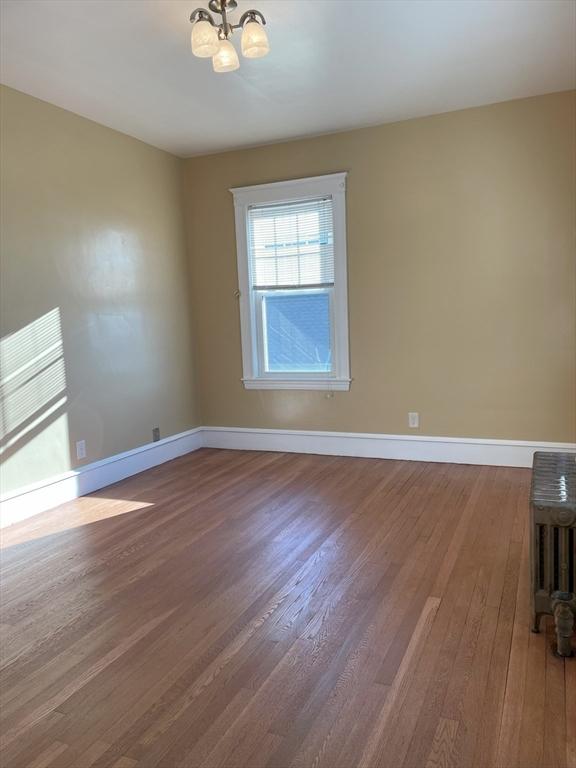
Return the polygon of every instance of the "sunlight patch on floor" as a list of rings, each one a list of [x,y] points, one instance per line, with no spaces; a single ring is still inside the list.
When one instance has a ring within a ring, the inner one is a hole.
[[[131,500],[97,497],[82,497],[62,505],[55,509],[41,513],[20,523],[5,528],[0,531],[0,549],[6,549],[12,546],[29,542],[48,536],[84,528],[96,523],[122,515],[133,513],[155,505],[151,502],[146,502]],[[87,535],[91,533],[90,529],[86,531]]]

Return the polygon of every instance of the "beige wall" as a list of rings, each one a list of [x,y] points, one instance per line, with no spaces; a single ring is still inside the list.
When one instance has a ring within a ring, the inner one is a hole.
[[[575,144],[574,93],[561,93],[317,138],[191,159],[186,162],[187,213],[192,270],[192,302],[197,330],[199,398],[203,424],[407,433],[407,411],[421,412],[421,434],[571,442],[576,437],[576,337]],[[233,207],[229,187],[348,170],[348,242],[351,361],[353,381],[351,391],[326,398],[323,392],[245,391],[241,383],[241,359]]]
[[[194,403],[187,264],[181,191],[181,161],[131,138],[10,89],[2,88],[2,232],[1,311],[4,443],[2,488],[5,492],[76,467],[74,444],[85,438],[88,462],[150,442],[155,425],[165,437],[198,424]]]
[[[2,212],[1,317],[3,455],[3,493],[75,467],[75,441],[87,440],[87,463],[147,443],[155,425],[165,437],[199,424],[407,433],[407,411],[421,412],[421,434],[568,441],[576,439],[576,369],[575,94],[557,94],[317,138],[182,161],[131,138],[10,89],[2,88]],[[242,383],[233,205],[229,187],[326,173],[348,169],[348,237],[352,387],[349,393],[244,391]],[[185,194],[190,266],[186,260],[182,210],[181,166],[185,167]],[[196,366],[193,357],[192,322],[196,331]]]

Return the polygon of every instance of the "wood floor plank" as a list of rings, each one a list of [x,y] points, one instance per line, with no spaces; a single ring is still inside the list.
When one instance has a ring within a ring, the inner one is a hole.
[[[478,625],[475,619],[483,609],[486,591],[487,573],[482,567],[486,551],[490,550],[498,529],[490,523],[494,514],[492,496],[494,492],[494,476],[490,473],[482,473],[478,477],[467,504],[462,510],[462,519],[467,519],[472,512],[488,522],[481,527],[468,525],[464,530],[460,524],[456,527],[451,541],[447,560],[451,562],[450,579],[446,581],[443,591],[441,618],[433,632],[435,658],[431,660],[430,671],[417,722],[405,759],[405,766],[424,765],[430,752],[441,717],[448,719],[462,719],[457,735],[460,740],[468,733],[471,723],[467,717],[461,717],[461,708],[465,706],[460,700],[468,674],[467,660],[470,665],[470,648],[465,641],[479,644],[472,629]],[[458,542],[458,556],[454,558],[452,551],[454,541]],[[472,674],[477,670],[477,662],[475,658],[472,665]],[[483,679],[481,693],[485,691]]]
[[[43,752],[30,764],[30,768],[49,768],[47,767],[53,764],[67,747],[67,745],[59,742],[54,742],[50,747]]]
[[[565,765],[566,755],[566,709],[565,670],[566,662],[549,651],[546,656],[546,682],[544,694],[545,698],[545,706],[543,764],[552,768]],[[553,625],[549,622],[548,629],[548,644],[551,649],[554,643]]]
[[[529,470],[336,457],[203,449],[6,529],[1,536],[0,564],[2,569],[0,701],[2,768],[442,768],[576,768],[576,662],[551,656],[551,624],[542,636],[529,633]]]
[[[544,632],[540,634],[529,634],[525,686],[525,692],[521,717],[517,725],[520,731],[517,763],[520,768],[534,768],[542,765],[545,730],[544,724],[545,710],[546,665],[547,654],[551,652],[547,645]],[[547,622],[542,620],[542,630]]]
[[[383,743],[389,722],[399,708],[399,703],[409,687],[418,654],[422,652],[423,645],[427,637],[441,602],[439,598],[430,597],[426,602],[398,671],[388,693],[383,707],[377,718],[373,731],[360,758],[359,763],[360,768],[367,768],[374,764],[378,764],[385,759],[386,751]]]
[[[530,576],[529,547],[524,544],[523,549],[518,582],[512,642],[510,654],[496,760],[497,768],[515,768],[518,762],[520,730],[517,726],[522,716],[526,687],[529,642],[530,634],[525,631],[530,622]],[[524,543],[529,540],[529,520],[525,517],[523,536]]]
[[[576,768],[576,668],[576,664],[572,663],[566,663],[565,666],[566,724],[566,764],[568,768]]]
[[[440,718],[439,722],[425,768],[447,768],[457,765],[454,753],[454,744],[459,725],[459,721],[444,718]]]

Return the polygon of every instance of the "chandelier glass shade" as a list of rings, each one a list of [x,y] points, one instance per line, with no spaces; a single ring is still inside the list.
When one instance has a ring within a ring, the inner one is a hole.
[[[208,6],[210,10],[198,8],[189,16],[192,24],[191,44],[193,55],[202,58],[212,58],[214,72],[228,72],[238,69],[240,65],[238,55],[230,39],[235,30],[242,29],[241,50],[245,58],[259,58],[265,56],[270,50],[268,39],[264,26],[266,22],[263,15],[258,10],[248,10],[242,14],[237,24],[232,24],[228,18],[228,13],[237,7],[237,0],[209,0]],[[212,14],[217,14],[222,17],[219,23]]]
[[[228,40],[221,40],[219,43],[219,47],[218,51],[213,57],[213,68],[215,72],[224,72],[233,71],[239,68],[239,59],[235,49],[231,42]]]
[[[193,54],[202,58],[215,56],[218,53],[220,45],[217,29],[206,20],[199,20],[193,25],[192,29],[191,44]]]
[[[242,34],[241,45],[242,55],[247,58],[259,58],[266,55],[269,51],[269,45],[265,29],[261,24],[256,21],[248,21],[244,26]]]

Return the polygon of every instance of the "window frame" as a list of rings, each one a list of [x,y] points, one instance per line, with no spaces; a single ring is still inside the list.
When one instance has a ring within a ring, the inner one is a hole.
[[[234,199],[236,240],[243,372],[242,381],[246,389],[287,389],[348,391],[350,385],[346,232],[346,171],[327,175],[230,189]],[[261,321],[257,318],[261,311],[259,294],[264,292],[252,289],[248,248],[248,210],[250,206],[265,204],[284,203],[316,198],[329,195],[333,201],[334,247],[334,284],[331,290],[331,305],[332,372],[265,372]]]

